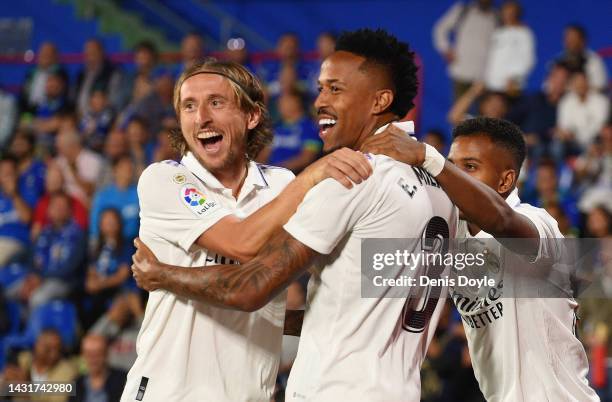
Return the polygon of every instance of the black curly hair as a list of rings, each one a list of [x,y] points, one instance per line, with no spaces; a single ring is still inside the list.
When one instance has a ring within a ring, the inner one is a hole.
[[[526,145],[522,131],[518,126],[506,120],[494,118],[481,117],[465,120],[453,129],[453,140],[462,136],[481,135],[483,134],[489,137],[493,143],[509,151],[513,157],[517,175],[526,157]]]
[[[416,74],[417,67],[414,61],[414,52],[410,51],[408,44],[400,41],[384,30],[359,29],[355,31],[342,33],[336,43],[335,51],[346,51],[365,58],[366,62],[360,68],[367,69],[369,63],[384,69],[393,85],[394,100],[390,107],[391,111],[399,117],[405,116],[414,105],[413,100],[417,93],[418,82]]]

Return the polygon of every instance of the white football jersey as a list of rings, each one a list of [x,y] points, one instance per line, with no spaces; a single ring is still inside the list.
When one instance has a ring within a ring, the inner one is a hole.
[[[506,253],[499,243],[488,240],[486,244],[488,253],[486,273],[496,273],[497,279],[495,289],[479,289],[476,296],[472,289],[457,287],[450,289],[452,299],[462,317],[474,370],[480,388],[488,402],[559,401],[599,401],[596,395],[587,382],[588,363],[585,351],[575,332],[575,311],[578,305],[573,298],[530,297],[523,285],[522,293],[512,293],[521,297],[503,296],[504,286],[508,287],[508,281],[515,286],[524,278],[514,279],[503,275]],[[505,201],[515,210],[530,219],[537,228],[541,239],[563,239],[556,221],[543,209],[521,203],[516,188]],[[541,260],[557,261],[560,254],[560,241],[541,241],[534,264]],[[493,239],[491,235],[482,231],[474,236],[470,235],[465,221],[460,221],[457,238]],[[564,290],[570,280],[566,276]],[[515,287],[515,292],[522,292]]]
[[[269,401],[274,389],[279,360],[284,322],[286,293],[281,294],[257,312],[250,313],[218,308],[181,297],[163,290],[157,290],[150,293],[142,326],[137,341],[137,359],[129,373],[122,401],[247,401]],[[194,245],[199,236],[222,218],[232,213],[240,217],[246,217],[276,197],[295,176],[287,169],[269,167],[250,162],[247,176],[237,200],[213,175],[202,167],[191,153],[182,159],[181,164],[171,161],[152,164],[141,175],[138,186],[141,215],[140,238],[163,263],[192,267],[235,263],[229,259]]]
[[[308,286],[307,304],[297,356],[290,374],[285,397],[287,401],[414,401],[420,398],[420,368],[443,306],[445,293],[424,303],[429,308],[427,317],[415,314],[423,305],[423,300],[387,297],[371,298],[362,297],[361,249],[363,240],[377,238],[420,239],[434,217],[437,224],[441,219],[447,235],[455,236],[458,215],[456,209],[434,179],[422,169],[411,167],[384,156],[371,156],[373,176],[351,189],[346,189],[334,180],[325,180],[309,191],[296,213],[284,227],[293,237],[320,254]]]

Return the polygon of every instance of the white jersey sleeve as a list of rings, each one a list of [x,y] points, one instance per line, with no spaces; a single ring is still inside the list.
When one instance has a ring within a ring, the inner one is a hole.
[[[147,228],[151,236],[160,238],[178,245],[187,252],[200,235],[224,217],[232,213],[216,201],[208,198],[205,190],[189,172],[179,164],[171,162],[163,162],[150,165],[141,175],[138,184],[138,195],[140,204],[141,226]]]
[[[514,210],[529,219],[537,229],[539,234],[540,240],[537,256],[530,262],[534,263],[544,261],[553,261],[559,258],[558,241],[557,239],[564,238],[559,229],[556,220],[544,209],[534,207],[528,204],[521,204]]]
[[[368,179],[351,189],[346,188],[334,179],[326,179],[311,189],[306,195],[296,212],[284,226],[286,231],[302,243],[321,254],[329,254],[343,238],[367,212],[371,205],[371,195],[375,194],[376,181]]]

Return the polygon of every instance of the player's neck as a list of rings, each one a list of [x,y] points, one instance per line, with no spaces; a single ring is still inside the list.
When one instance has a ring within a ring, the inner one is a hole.
[[[237,199],[241,189],[247,176],[248,170],[248,162],[246,159],[244,163],[234,164],[236,165],[223,169],[218,172],[214,172],[215,176],[224,187],[232,190],[233,197]]]
[[[397,116],[393,114],[389,113],[384,113],[386,114],[379,115],[368,124],[362,132],[355,145],[354,149],[359,150],[361,146],[365,141],[368,138],[373,135],[380,128],[392,122],[397,120]]]

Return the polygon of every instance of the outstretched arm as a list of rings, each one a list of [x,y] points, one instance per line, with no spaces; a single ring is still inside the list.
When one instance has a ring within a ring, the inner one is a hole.
[[[261,308],[276,296],[303,272],[307,269],[316,253],[295,239],[284,230],[279,230],[254,259],[244,265],[219,265],[197,268],[183,268],[160,263],[146,246],[140,240],[136,240],[138,251],[133,257],[132,270],[138,285],[146,290],[164,289],[180,296],[221,307],[245,311],[254,311]]]
[[[248,217],[242,220],[233,215],[226,216],[203,233],[196,242],[199,246],[245,263],[254,258],[258,251],[268,240],[294,213],[307,192],[315,185],[326,178],[333,178],[348,188],[352,187],[352,182],[359,183],[369,177],[372,172],[372,167],[363,155],[347,148],[342,148],[320,159],[309,166],[299,175],[273,200]]]
[[[518,253],[532,255],[537,253],[539,242],[539,232],[533,223],[525,216],[513,210],[497,192],[482,182],[472,177],[461,169],[450,162],[446,161],[442,170],[435,178],[454,204],[460,209],[467,221],[476,225],[496,238],[518,238],[533,239],[522,242],[512,242],[509,246]],[[415,166],[422,166],[425,160],[425,144],[418,142],[396,127],[390,125],[386,132],[369,138],[362,147],[361,151],[387,155],[399,161]],[[521,250],[515,250],[518,245]]]

